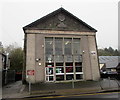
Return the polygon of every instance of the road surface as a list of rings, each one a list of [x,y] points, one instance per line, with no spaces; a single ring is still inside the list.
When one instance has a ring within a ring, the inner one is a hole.
[[[72,95],[66,96],[50,96],[38,97],[40,96],[36,97],[27,98],[19,99],[4,99],[7,100],[120,100],[120,92],[108,92],[106,93],[101,93],[87,94]]]

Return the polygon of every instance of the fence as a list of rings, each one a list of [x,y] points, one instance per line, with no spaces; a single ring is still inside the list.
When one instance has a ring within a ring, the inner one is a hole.
[[[11,82],[15,82],[15,70],[3,70],[2,73],[2,84],[4,85]]]

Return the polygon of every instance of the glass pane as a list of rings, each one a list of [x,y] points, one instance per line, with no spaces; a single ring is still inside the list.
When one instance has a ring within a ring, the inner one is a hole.
[[[46,76],[46,81],[49,81],[49,76]]]
[[[73,71],[73,67],[66,67],[66,73],[72,73]]]
[[[82,67],[82,63],[80,62],[76,62],[75,65],[75,67]]]
[[[70,80],[74,79],[73,74],[69,75],[66,75],[66,80]]]
[[[74,56],[75,63],[76,62],[82,62],[82,56],[80,55],[76,55],[78,56]]]
[[[53,81],[53,76],[49,76],[49,81]]]
[[[76,79],[83,79],[83,75],[79,74],[76,74]]]
[[[53,76],[46,76],[46,81],[53,81]]]
[[[56,66],[63,66],[63,63],[56,63]]]
[[[51,55],[46,55],[46,61],[50,63],[53,62],[54,57]]]
[[[54,63],[46,63],[46,67],[54,67]]]
[[[73,54],[80,54],[80,39],[75,39],[74,37],[73,42]]]
[[[58,62],[63,62],[63,56],[62,56],[59,55],[55,56],[55,61]]]
[[[82,67],[76,67],[75,70],[76,68],[76,72],[82,72]]]
[[[82,63],[80,62],[76,62],[75,65],[76,72],[82,72]]]
[[[63,43],[63,38],[55,38],[55,54],[58,55],[62,55],[63,53],[62,45]]]
[[[73,63],[69,62],[71,63],[66,63],[66,66],[73,67]]]
[[[45,38],[45,53],[47,54],[51,54],[52,56],[53,52],[53,38],[49,37],[51,38]]]
[[[56,75],[56,81],[60,81],[64,80],[64,75]]]
[[[56,67],[56,73],[64,73],[64,67]]]
[[[73,57],[71,55],[67,55],[66,57],[65,55],[65,61],[68,62],[73,62]]]
[[[70,38],[65,38],[64,41],[64,47],[65,55],[71,55],[72,53],[72,39]]]
[[[46,75],[52,75],[53,73],[53,68],[46,68]]]

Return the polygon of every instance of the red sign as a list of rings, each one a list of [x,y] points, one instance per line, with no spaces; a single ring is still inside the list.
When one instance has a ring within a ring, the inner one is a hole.
[[[34,70],[27,70],[27,75],[34,75]]]

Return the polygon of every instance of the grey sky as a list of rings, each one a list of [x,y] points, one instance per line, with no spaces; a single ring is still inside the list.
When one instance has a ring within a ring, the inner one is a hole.
[[[23,32],[22,27],[54,11],[61,7],[61,6],[73,14],[77,17],[85,22],[94,28],[98,30],[98,31],[96,34],[98,47],[102,47],[101,48],[110,46],[114,48],[118,48],[118,0],[65,0],[67,1],[63,0],[4,0],[0,1],[0,41],[2,41],[3,45],[7,45],[17,42],[19,46],[23,46],[24,33]]]

